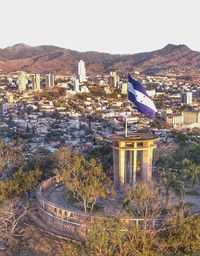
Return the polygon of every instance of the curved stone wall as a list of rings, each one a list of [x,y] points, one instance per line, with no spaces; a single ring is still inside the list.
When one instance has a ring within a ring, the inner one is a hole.
[[[46,180],[42,182],[38,188],[36,193],[37,201],[37,206],[39,214],[43,221],[47,224],[52,228],[68,236],[73,239],[80,240],[84,240],[85,234],[87,230],[87,224],[90,219],[90,216],[73,211],[66,210],[66,209],[59,206],[47,200],[44,196],[44,192],[48,190],[48,189],[52,187],[52,189],[57,185],[61,183],[61,177],[57,176]]]
[[[95,215],[86,214],[74,211],[67,210],[49,201],[44,197],[44,193],[49,190],[53,191],[54,187],[60,185],[62,180],[60,176],[55,176],[44,181],[40,184],[36,192],[37,204],[38,211],[40,216],[43,221],[53,229],[57,230],[62,235],[68,236],[69,238],[80,241],[85,241],[85,235],[87,231],[88,224],[91,222]],[[129,225],[131,221],[138,227],[142,227],[144,222],[143,223],[143,219],[137,218],[138,219],[128,219],[120,219],[125,225]],[[155,227],[160,225],[163,220],[158,219],[156,220],[148,220],[148,224],[149,228]]]

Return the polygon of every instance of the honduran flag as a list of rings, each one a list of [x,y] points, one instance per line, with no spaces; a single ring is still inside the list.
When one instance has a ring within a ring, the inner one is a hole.
[[[135,104],[136,107],[138,111],[146,115],[151,118],[154,118],[156,114],[157,110],[153,102],[149,97],[145,89],[142,84],[135,80],[128,74],[128,99]]]

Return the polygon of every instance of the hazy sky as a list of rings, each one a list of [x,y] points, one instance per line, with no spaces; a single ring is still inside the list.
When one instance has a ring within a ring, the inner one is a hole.
[[[185,44],[194,50],[200,51],[200,37],[199,33],[200,17],[200,0],[0,0],[0,49],[18,43],[25,43],[34,46],[44,44],[49,44],[71,49],[82,51],[94,50],[115,53],[134,53],[158,49],[164,47],[167,43],[180,44]]]

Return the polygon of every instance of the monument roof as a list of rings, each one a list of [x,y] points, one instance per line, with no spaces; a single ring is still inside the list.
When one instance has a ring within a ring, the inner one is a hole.
[[[131,142],[138,141],[136,142],[149,141],[158,141],[159,139],[159,137],[153,134],[149,133],[128,133],[128,135],[126,138],[124,133],[119,133],[121,134],[113,134],[108,137],[111,141],[118,141]]]

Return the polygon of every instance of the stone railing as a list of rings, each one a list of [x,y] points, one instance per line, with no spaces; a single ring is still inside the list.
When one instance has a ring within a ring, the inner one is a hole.
[[[66,235],[73,239],[80,240],[84,240],[84,237],[87,230],[87,224],[90,219],[90,216],[83,213],[84,214],[77,212],[68,210],[52,202],[48,201],[48,200],[44,195],[44,193],[48,191],[50,188],[50,192],[58,185],[61,183],[61,177],[57,176],[54,177],[46,180],[42,182],[38,188],[36,193],[37,201],[37,206],[40,216],[45,223],[51,227],[51,229],[54,229],[61,233]]]
[[[69,238],[74,239],[80,241],[84,241],[87,230],[88,224],[92,222],[96,218],[101,218],[101,217],[76,211],[72,211],[58,205],[52,202],[47,199],[47,194],[52,192],[55,188],[62,183],[62,179],[59,175],[44,181],[40,184],[38,188],[36,193],[37,201],[37,206],[39,214],[41,218],[50,228],[55,230],[62,235],[68,236]],[[134,223],[137,228],[144,227],[144,219],[138,218],[127,218],[118,220],[122,222],[126,225],[124,226],[130,225],[130,223]],[[162,225],[163,219],[151,220],[153,219],[148,219],[146,225],[147,223],[147,229],[156,228],[154,227]],[[46,194],[46,196],[43,195]]]

